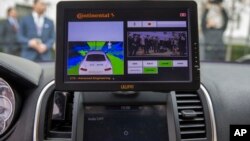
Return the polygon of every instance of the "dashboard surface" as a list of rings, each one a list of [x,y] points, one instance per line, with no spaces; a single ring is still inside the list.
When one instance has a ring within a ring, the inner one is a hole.
[[[221,63],[215,63],[201,62],[201,81],[203,85],[207,90],[212,101],[215,118],[216,127],[217,133],[217,141],[229,141],[229,129],[230,125],[235,124],[250,124],[250,112],[248,107],[250,107],[250,86],[249,88],[250,80],[250,66],[243,64]],[[55,63],[39,63],[43,70],[39,81],[39,85],[36,87],[22,89],[22,85],[19,84],[23,82],[14,82],[10,75],[10,77],[4,77],[16,90],[21,96],[23,100],[21,109],[19,117],[14,125],[12,132],[9,134],[8,141],[20,140],[26,141],[33,140],[34,125],[34,121],[36,110],[36,105],[40,94],[43,88],[50,82],[54,80],[55,68]],[[22,81],[20,78],[16,81]],[[39,113],[42,114],[47,114],[45,113]]]

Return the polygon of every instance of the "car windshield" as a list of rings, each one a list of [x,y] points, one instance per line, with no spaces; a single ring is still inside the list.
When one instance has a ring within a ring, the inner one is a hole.
[[[86,61],[105,61],[105,59],[104,55],[100,54],[91,54],[87,56]]]
[[[4,0],[0,0],[0,52],[14,55],[29,59],[30,60],[39,62],[50,61],[55,61],[55,40],[56,36],[55,32],[56,26],[56,5],[60,0]],[[195,0],[198,5],[198,15],[200,54],[200,61],[219,62],[228,62],[249,63],[250,57],[250,0]],[[103,61],[106,59],[101,55],[92,55],[87,58],[88,61]],[[179,47],[177,42],[175,46],[170,52],[178,52]],[[35,30],[37,34],[33,35]],[[33,20],[29,17],[33,17]]]

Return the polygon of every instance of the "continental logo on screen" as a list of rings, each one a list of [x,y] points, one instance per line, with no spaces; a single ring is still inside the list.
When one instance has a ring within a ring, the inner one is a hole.
[[[132,84],[122,84],[121,87],[122,90],[132,90],[136,87]]]
[[[115,16],[115,14],[113,13],[79,13],[76,15],[77,19],[81,20],[82,19],[91,19],[96,18],[103,19],[114,18]]]

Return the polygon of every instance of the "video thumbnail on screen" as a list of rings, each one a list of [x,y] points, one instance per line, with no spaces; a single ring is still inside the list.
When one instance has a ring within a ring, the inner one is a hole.
[[[124,57],[123,34],[123,22],[70,22],[69,24],[68,45],[69,49],[68,50],[68,66],[67,71],[68,75],[124,75]]]
[[[133,56],[144,56],[151,57],[149,56],[156,57],[170,57],[187,56],[187,32],[185,31],[151,31],[143,32],[145,31],[141,32],[128,32],[128,56],[132,57]]]

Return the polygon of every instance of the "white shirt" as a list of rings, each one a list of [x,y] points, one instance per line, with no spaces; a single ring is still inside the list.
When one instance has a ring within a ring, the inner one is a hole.
[[[39,17],[38,13],[34,12],[32,12],[32,14],[34,21],[36,25],[37,31],[38,36],[41,36],[42,32],[45,19],[44,15],[40,15]]]

